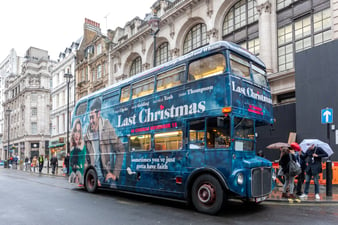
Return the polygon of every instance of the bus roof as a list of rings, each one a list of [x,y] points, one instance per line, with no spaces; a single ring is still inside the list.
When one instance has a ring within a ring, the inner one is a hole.
[[[142,72],[119,82],[113,84],[105,88],[99,90],[95,92],[81,98],[78,102],[81,102],[86,99],[100,94],[108,90],[121,85],[126,84],[135,79],[142,77],[147,74],[149,74],[162,69],[169,66],[174,65],[187,59],[192,58],[204,52],[211,51],[217,49],[228,49],[245,57],[256,63],[264,68],[265,68],[265,65],[262,60],[261,60],[256,56],[240,46],[234,43],[226,41],[217,41],[219,42],[212,43],[208,45],[195,50],[189,53],[179,57],[170,61],[155,67]]]

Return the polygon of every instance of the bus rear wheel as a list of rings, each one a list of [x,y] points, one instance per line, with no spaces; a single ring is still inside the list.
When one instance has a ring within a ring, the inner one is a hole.
[[[94,193],[96,191],[98,184],[97,176],[96,172],[92,169],[90,169],[87,173],[85,179],[85,184],[86,190],[90,193]]]
[[[216,214],[222,209],[224,201],[224,194],[223,189],[219,181],[213,176],[208,174],[205,174],[198,177],[194,182],[192,188],[192,202],[197,211],[208,214]]]

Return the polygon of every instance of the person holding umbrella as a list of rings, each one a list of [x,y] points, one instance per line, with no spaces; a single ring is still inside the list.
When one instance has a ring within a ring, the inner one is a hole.
[[[296,187],[296,193],[299,197],[300,196],[304,193],[302,193],[302,188],[305,178],[305,171],[306,167],[305,156],[306,158],[305,153],[302,152],[300,147],[298,143],[295,142],[291,143],[291,149],[292,147],[295,151],[296,159],[299,164],[301,168],[301,172],[297,177],[296,179],[298,180]]]
[[[305,170],[306,174],[305,179],[305,184],[304,193],[299,197],[303,199],[307,199],[309,191],[309,187],[311,179],[313,178],[315,187],[315,198],[316,200],[320,200],[319,189],[319,174],[322,173],[322,167],[321,163],[323,157],[328,157],[328,155],[321,147],[317,146],[314,145],[316,144],[312,144],[306,151],[305,155],[306,159],[306,165],[307,165]]]

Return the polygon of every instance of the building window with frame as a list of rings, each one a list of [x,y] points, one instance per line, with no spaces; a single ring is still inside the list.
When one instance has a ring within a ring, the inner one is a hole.
[[[169,61],[170,60],[168,46],[169,45],[168,42],[164,42],[166,43],[162,43],[157,49],[156,58],[157,65],[159,65]]]
[[[206,25],[202,23],[200,23],[191,28],[191,30],[190,30],[185,38],[183,48],[183,54],[185,54],[189,52],[207,44],[206,27]]]
[[[330,9],[326,9],[326,10],[321,11],[314,14],[313,22],[314,28],[314,46],[316,46],[327,42],[331,40],[332,36],[331,23],[331,14]]]
[[[259,55],[260,44],[259,39],[260,38],[256,38],[251,40],[250,40],[240,43],[241,47],[245,48],[246,49],[257,56]]]
[[[256,1],[252,0],[241,0],[234,5],[228,12],[224,19],[222,31],[223,39],[229,41],[234,42],[240,45],[244,48],[247,49],[255,55],[259,55],[259,47],[260,45],[258,35],[258,18],[259,16],[256,7]]]
[[[97,67],[97,80],[99,80],[102,76],[102,67],[103,66],[99,65]]]
[[[38,108],[35,107],[31,108],[31,114],[32,112],[31,116],[33,117],[36,117],[37,115],[37,109]]]
[[[37,134],[37,123],[36,122],[32,122],[31,125],[31,131],[33,135],[36,134]]]
[[[97,50],[96,48],[97,52],[97,55],[100,55],[102,52],[102,47],[101,43],[97,45]]]
[[[135,58],[132,63],[131,65],[130,72],[130,76],[136,75],[137,74],[141,72],[142,72],[142,61],[140,56],[136,58]]]
[[[83,68],[81,71],[81,79],[79,80],[84,81],[85,81],[85,72]]]
[[[292,0],[278,0],[276,1],[277,9],[278,10],[282,9],[288,6],[292,3]],[[293,0],[295,1],[297,0]]]
[[[312,14],[299,18],[291,23],[279,27],[277,32],[278,36],[278,68],[280,72],[285,70],[294,68],[294,54],[317,45],[330,41],[332,37],[332,34],[330,18],[330,7],[321,11],[314,13],[312,9],[311,12]]]

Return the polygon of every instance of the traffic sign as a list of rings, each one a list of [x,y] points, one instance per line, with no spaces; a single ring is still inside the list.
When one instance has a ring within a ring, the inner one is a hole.
[[[333,109],[331,108],[324,108],[326,109],[322,109],[321,112],[321,122],[322,124],[326,124],[333,123]]]

